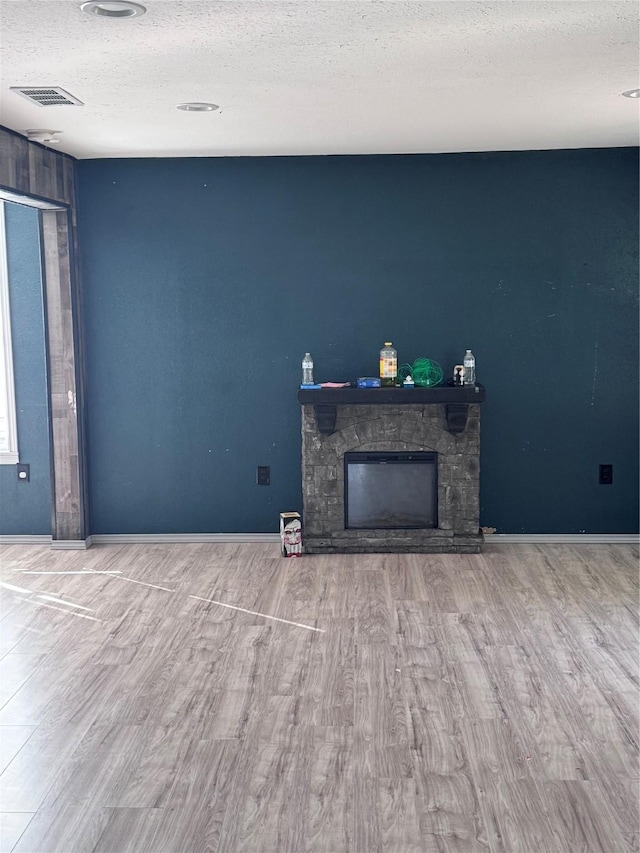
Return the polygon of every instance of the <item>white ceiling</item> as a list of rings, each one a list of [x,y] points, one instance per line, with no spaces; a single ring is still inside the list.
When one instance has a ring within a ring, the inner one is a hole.
[[[623,146],[639,144],[639,102],[619,95],[639,85],[638,3],[607,0],[556,2],[415,2],[339,0],[185,2],[146,0],[147,14],[135,19],[112,19],[86,15],[75,0],[2,0],[0,7],[0,123],[22,133],[27,127],[61,130],[59,149],[78,157],[275,155],[445,152]],[[40,107],[9,91],[10,86],[61,86],[84,102],[84,106]],[[222,106],[217,113],[184,113],[174,107],[183,101],[212,101]]]

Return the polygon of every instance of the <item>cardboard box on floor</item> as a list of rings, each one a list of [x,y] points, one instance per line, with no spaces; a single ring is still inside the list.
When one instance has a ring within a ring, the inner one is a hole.
[[[298,512],[281,512],[280,518],[281,554],[285,557],[298,557],[302,556],[302,544],[301,517]]]

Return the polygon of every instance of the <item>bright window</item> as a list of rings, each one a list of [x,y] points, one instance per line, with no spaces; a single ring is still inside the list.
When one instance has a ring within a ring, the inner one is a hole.
[[[8,277],[4,203],[0,201],[0,464],[17,464],[19,460],[18,453],[16,411],[9,299],[9,286]]]

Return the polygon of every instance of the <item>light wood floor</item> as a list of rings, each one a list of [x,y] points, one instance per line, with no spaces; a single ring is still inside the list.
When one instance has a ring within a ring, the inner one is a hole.
[[[276,545],[97,546],[87,552],[56,552],[35,545],[2,548],[1,768],[2,853],[348,853],[481,853],[582,853],[638,850],[638,552],[633,546],[488,546],[481,556],[374,555],[279,558]]]

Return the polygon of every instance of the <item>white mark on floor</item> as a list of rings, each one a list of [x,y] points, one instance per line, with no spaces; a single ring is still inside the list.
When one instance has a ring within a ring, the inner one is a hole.
[[[0,582],[0,587],[16,592],[29,594],[33,591],[23,588],[4,582]]]
[[[76,575],[99,574],[109,575],[116,574],[122,574],[121,570],[108,571],[88,570],[60,571],[42,571],[22,570],[21,573],[31,575]]]
[[[42,607],[56,610],[70,616],[86,619],[91,621],[102,622],[103,620],[97,618],[58,607],[29,599],[24,599],[24,603],[38,607]]]
[[[132,579],[128,577],[121,575],[117,575],[113,578],[128,581],[132,583],[144,586],[169,592],[175,592],[175,590],[171,589],[161,586],[147,583]],[[94,574],[99,574],[99,572],[91,570]]]
[[[91,608],[90,608],[71,602],[53,595],[43,594],[39,593],[36,597],[62,604],[72,607],[84,610],[91,612],[95,611]]]
[[[211,603],[223,607],[279,622],[302,628],[316,632],[325,633],[324,629],[319,629],[314,627],[261,613],[240,607],[224,603],[218,601],[193,595],[189,595],[190,598]]]

